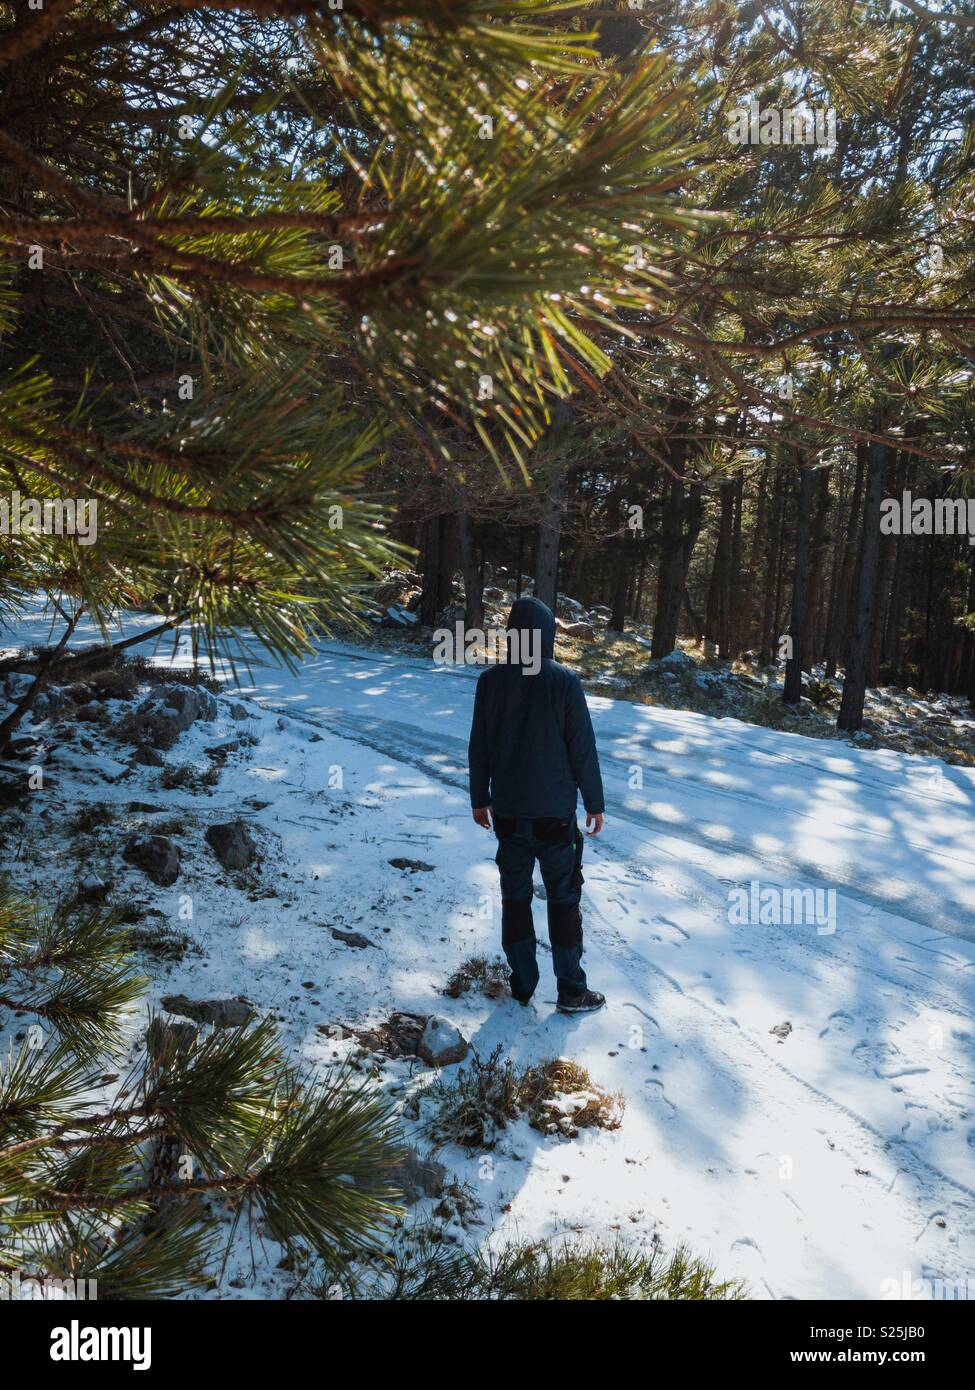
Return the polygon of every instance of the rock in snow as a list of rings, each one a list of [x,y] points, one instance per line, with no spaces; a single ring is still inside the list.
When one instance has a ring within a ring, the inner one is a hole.
[[[229,869],[243,869],[253,863],[258,854],[258,848],[247,824],[242,820],[238,819],[231,822],[211,826],[207,829],[205,837],[216,857],[223,867]]]
[[[660,669],[676,672],[691,670],[695,668],[695,662],[681,648],[676,648],[665,656],[658,659],[656,664]]]
[[[330,931],[333,938],[355,949],[363,949],[374,946],[373,942],[363,935],[354,931],[332,927]]]
[[[464,1059],[469,1051],[470,1044],[457,1028],[449,1020],[442,1016],[433,1015],[428,1018],[418,1045],[418,1056],[430,1065],[440,1067],[450,1065]]]
[[[157,886],[170,886],[179,878],[180,858],[178,847],[168,837],[160,835],[135,835],[127,841],[123,850],[123,858],[143,871]]]
[[[244,998],[240,997],[234,999],[192,1000],[183,994],[163,997],[160,1004],[167,1012],[188,1018],[199,1024],[210,1024],[217,1028],[244,1026],[254,1016],[254,1011]]]

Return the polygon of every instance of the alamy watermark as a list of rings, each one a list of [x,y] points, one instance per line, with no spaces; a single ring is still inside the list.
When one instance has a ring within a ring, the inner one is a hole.
[[[33,1274],[20,1269],[15,1269],[0,1272],[0,1301],[97,1301],[97,1279],[58,1278],[53,1276]]]
[[[899,1278],[888,1278],[881,1281],[880,1299],[885,1300],[924,1301],[970,1301],[975,1299],[975,1279],[970,1277],[958,1280],[927,1276],[913,1277],[910,1271],[904,1270]]]
[[[541,632],[537,629],[513,629],[491,628],[484,630],[477,628],[466,628],[464,622],[458,621],[453,628],[439,628],[434,633],[433,660],[435,664],[486,665],[490,659],[521,666],[525,674],[537,675],[541,668]]]
[[[0,496],[0,536],[18,536],[63,535],[75,537],[81,545],[92,545],[97,538],[97,499],[71,498],[41,499],[22,496],[17,490],[8,496]]]
[[[799,104],[791,108],[763,107],[754,99],[746,105],[728,112],[727,138],[734,145],[813,145],[833,150],[837,145],[835,108],[814,108]]]
[[[975,498],[915,498],[909,490],[905,490],[900,498],[888,497],[881,501],[880,532],[884,535],[913,535],[917,536],[944,535],[967,535],[969,545],[975,545]]]
[[[751,880],[747,886],[734,887],[729,892],[728,922],[732,925],[800,925],[815,926],[818,935],[831,935],[837,930],[836,889],[829,889],[763,884],[758,880]]]

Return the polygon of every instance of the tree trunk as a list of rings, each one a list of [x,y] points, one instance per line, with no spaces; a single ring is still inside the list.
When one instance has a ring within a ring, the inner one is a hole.
[[[720,522],[709,589],[706,616],[706,638],[715,644],[721,656],[726,658],[729,654],[730,640],[730,585],[732,557],[734,497],[733,482],[723,483],[720,489]]]
[[[625,627],[626,601],[629,583],[631,543],[626,532],[616,540],[617,552],[615,559],[615,577],[611,602],[611,614],[607,625],[610,630],[622,633]]]
[[[427,518],[424,524],[422,549],[423,555],[422,589],[418,613],[419,623],[428,626],[435,626],[439,615],[451,598],[451,582],[452,560],[450,539],[450,517],[442,515]]]
[[[876,616],[878,571],[880,555],[880,509],[883,496],[887,461],[887,446],[871,441],[867,454],[867,478],[858,580],[852,626],[847,654],[845,676],[837,728],[854,733],[862,727],[868,657]]]
[[[559,470],[551,480],[545,496],[542,520],[539,524],[536,558],[534,595],[554,611],[556,606],[556,588],[563,505],[566,481],[564,468]]]
[[[866,446],[857,445],[855,477],[834,602],[828,623],[825,653],[826,676],[832,677],[836,674],[838,654],[845,650],[849,624],[849,616],[855,564],[856,547],[866,456]]]
[[[776,652],[777,580],[783,537],[784,503],[783,470],[780,466],[776,466],[773,473],[770,512],[772,519],[772,533],[765,557],[765,579],[763,601],[762,627],[759,659],[761,665],[766,666],[771,663]]]
[[[477,562],[477,554],[475,545],[472,519],[468,513],[460,512],[457,519],[460,554],[465,593],[465,625],[468,630],[475,629],[482,630],[484,625],[484,615],[482,591],[482,574]]]
[[[800,469],[800,486],[797,519],[792,606],[790,628],[791,651],[786,663],[783,699],[785,704],[799,704],[802,691],[802,658],[804,633],[807,615],[812,503],[816,479],[815,469],[807,465]]]
[[[826,554],[829,546],[828,522],[832,498],[829,490],[830,470],[826,466],[815,470],[811,517],[807,586],[806,618],[804,624],[801,658],[802,669],[809,671],[817,660],[821,649],[821,633],[823,625],[823,593]]]
[[[679,476],[670,478],[664,508],[661,531],[661,549],[658,569],[657,596],[651,651],[652,658],[666,657],[676,647],[681,607],[691,556],[700,531],[703,515],[703,504],[699,488],[694,490],[688,496],[683,479],[685,468],[684,445],[671,451],[670,462]]]

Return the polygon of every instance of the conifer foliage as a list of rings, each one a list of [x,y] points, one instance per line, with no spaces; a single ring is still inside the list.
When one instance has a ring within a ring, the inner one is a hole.
[[[323,1081],[306,1084],[287,1063],[271,1022],[204,1032],[154,1019],[124,1077],[113,1071],[140,1016],[136,1010],[143,983],[132,969],[124,932],[111,917],[92,910],[41,915],[7,894],[0,902],[0,1006],[28,1020],[0,1068],[0,1277],[81,1282],[101,1299],[170,1297],[212,1280],[219,1270],[214,1203],[229,1203],[234,1221],[262,1219],[266,1236],[308,1251],[329,1265],[357,1251],[370,1250],[394,1201],[386,1176],[399,1151],[389,1109],[368,1087],[339,1071]]]

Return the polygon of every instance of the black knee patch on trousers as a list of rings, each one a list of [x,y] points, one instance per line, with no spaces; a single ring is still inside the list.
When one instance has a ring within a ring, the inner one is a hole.
[[[502,900],[502,944],[510,944],[533,936],[534,928],[531,899],[525,900]]]
[[[578,905],[551,902],[547,903],[549,933],[552,946],[571,947],[578,945],[582,939],[581,914]]]

